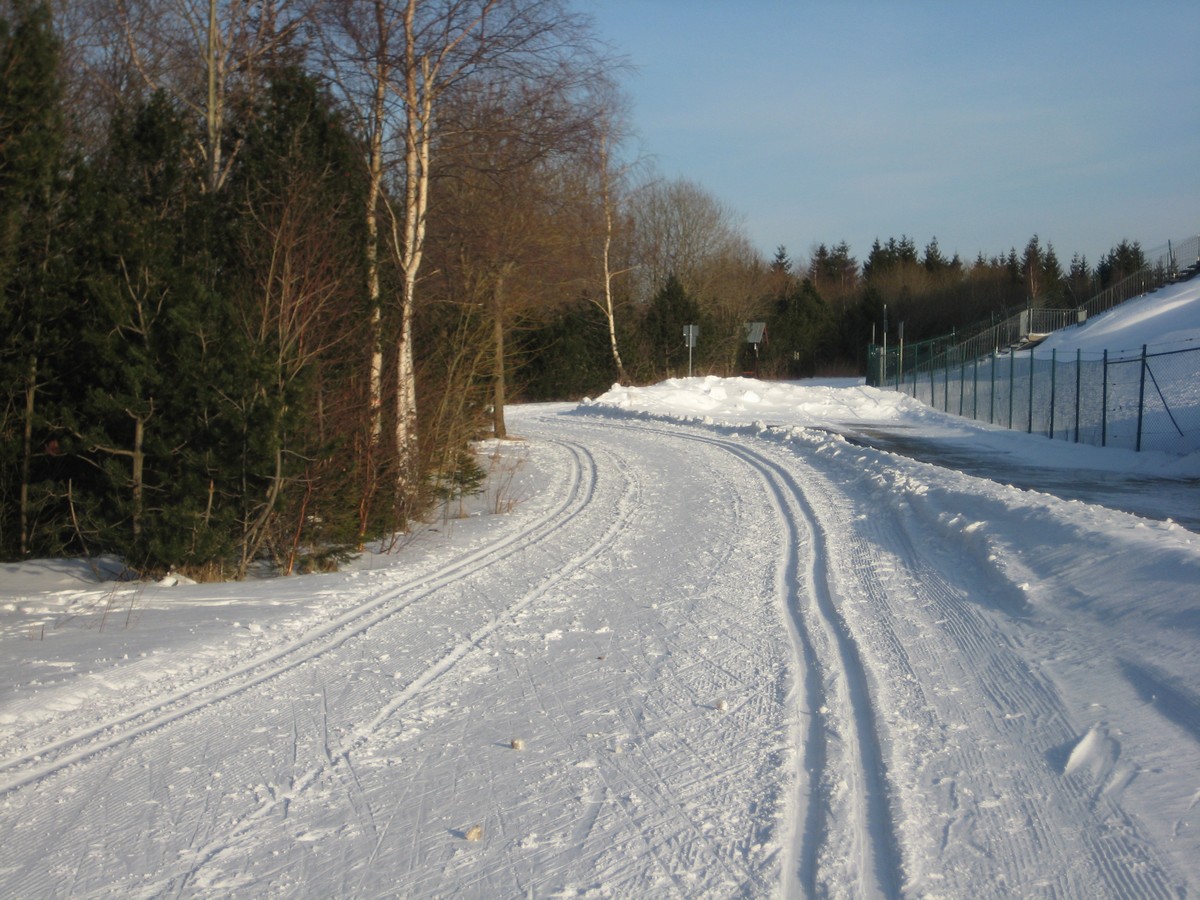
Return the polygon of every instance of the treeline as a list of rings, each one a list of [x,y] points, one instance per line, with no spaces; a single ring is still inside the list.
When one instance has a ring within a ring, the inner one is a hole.
[[[694,373],[755,374],[767,378],[796,378],[817,375],[858,375],[864,373],[868,345],[883,341],[885,329],[894,342],[902,322],[908,342],[940,337],[1024,308],[1072,308],[1145,267],[1146,260],[1138,242],[1121,241],[1093,268],[1077,253],[1064,271],[1052,245],[1043,245],[1035,234],[1022,251],[987,257],[980,253],[972,263],[943,255],[935,238],[921,250],[907,235],[875,243],[861,264],[845,242],[819,245],[806,262],[795,262],[782,245],[769,263],[747,251],[716,254],[697,267],[660,269],[658,288],[634,287],[618,325],[632,361],[633,380],[648,381],[687,373],[688,350],[681,336],[684,324],[699,324],[701,337],[691,356]],[[598,335],[603,324],[582,304],[562,311],[533,336],[526,393],[535,400],[575,397],[607,387],[610,373]],[[764,322],[767,339],[756,347],[746,344],[746,324]],[[640,217],[634,217],[633,228],[645,227]]]
[[[239,576],[261,558],[290,571],[398,531],[440,497],[470,488],[482,477],[468,444],[493,426],[502,434],[504,387],[515,335],[533,313],[595,281],[593,186],[603,179],[602,149],[618,139],[617,99],[587,22],[553,0],[153,0],[3,0],[0,11],[0,557],[116,553],[136,570]]]
[[[802,265],[781,250],[767,261],[747,241],[735,213],[692,182],[664,180],[626,156],[626,103],[612,84],[619,65],[563,0],[0,0],[0,558],[117,553],[135,570],[238,576],[261,559],[287,570],[324,563],[370,539],[393,534],[440,499],[475,487],[482,475],[470,446],[480,436],[506,437],[505,406],[511,399],[574,399],[621,382],[647,382],[687,372],[683,325],[700,325],[695,372],[786,377],[861,370],[872,329],[904,319],[910,340],[941,333],[1015,303],[1053,304],[1134,265],[1138,245],[1119,247],[1093,272],[1078,258],[1063,273],[1049,245],[965,264],[903,238],[876,244],[861,266],[845,244],[820,248]],[[756,351],[745,342],[745,324],[768,322],[768,341]]]

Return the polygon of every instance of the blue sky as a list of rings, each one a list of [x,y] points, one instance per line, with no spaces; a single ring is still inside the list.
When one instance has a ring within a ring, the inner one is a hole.
[[[781,243],[794,258],[806,259],[817,244],[846,241],[861,262],[874,240],[907,234],[922,248],[934,236],[946,256],[957,252],[967,261],[1022,248],[1033,234],[1052,244],[1064,266],[1077,251],[1092,265],[1124,237],[1150,249],[1200,233],[1200,1],[1005,2],[791,2],[764,0],[578,0],[578,7],[592,15],[598,35],[634,67],[621,81],[632,102],[639,151],[653,159],[663,177],[692,179],[742,215],[747,236],[769,257]]]

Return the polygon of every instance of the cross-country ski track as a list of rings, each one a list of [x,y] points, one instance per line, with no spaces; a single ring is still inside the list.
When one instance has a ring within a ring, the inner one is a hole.
[[[511,512],[378,565],[319,579],[318,602],[220,653],[210,637],[177,637],[166,664],[154,654],[110,663],[82,693],[77,680],[12,694],[0,708],[0,891],[4,896],[791,897],[1181,897],[1200,888],[1200,703],[1196,691],[1200,539],[1186,529],[1008,487],[856,446],[822,431],[671,421],[584,404],[517,407],[509,425],[522,439],[493,449],[513,466]],[[1146,585],[1133,610],[1094,589],[1117,571]],[[147,603],[132,631],[173,615],[170,602]]]

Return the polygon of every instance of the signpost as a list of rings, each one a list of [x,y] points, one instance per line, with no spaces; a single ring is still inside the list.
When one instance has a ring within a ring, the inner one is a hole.
[[[767,342],[767,327],[765,322],[749,322],[744,324],[746,335],[746,342],[753,347],[753,366],[752,371],[744,371],[742,374],[757,378],[759,371],[759,348]]]
[[[697,340],[699,332],[699,325],[685,325],[683,328],[683,334],[689,351],[688,360],[688,378],[692,377],[692,352]]]

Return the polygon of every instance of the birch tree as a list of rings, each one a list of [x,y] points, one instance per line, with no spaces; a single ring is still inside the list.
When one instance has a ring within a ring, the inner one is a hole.
[[[585,209],[593,208],[599,213],[599,225],[591,230],[598,235],[599,249],[593,251],[599,258],[600,290],[598,300],[589,292],[588,297],[604,316],[608,331],[609,347],[620,384],[627,381],[625,366],[619,350],[616,322],[616,303],[614,297],[614,282],[618,277],[632,273],[636,267],[631,265],[622,266],[614,261],[614,243],[617,239],[623,194],[629,174],[636,164],[621,164],[617,158],[617,152],[626,134],[625,109],[621,99],[615,92],[608,91],[596,119],[595,147],[592,157],[586,164],[595,175],[595,196],[582,197]]]
[[[691,295],[701,298],[707,295],[713,273],[711,262],[735,252],[744,241],[739,218],[731,209],[694,182],[680,179],[653,182],[636,193],[632,207],[642,296],[648,297],[660,289],[671,275],[676,276]]]
[[[227,130],[232,99],[238,93],[253,94],[266,63],[296,40],[315,0],[91,0],[98,14],[111,24],[102,53],[93,54],[97,64],[106,57],[109,71],[134,73],[150,91],[162,90],[204,124],[194,148],[203,188],[212,194],[223,189],[240,148],[240,139],[230,139]],[[114,65],[114,57],[122,57],[124,65]],[[128,90],[128,85],[114,85],[114,90]]]
[[[343,0],[336,8],[336,31],[326,37],[346,98],[355,105],[368,143],[367,160],[372,185],[367,204],[370,315],[379,336],[371,350],[369,399],[374,439],[381,440],[384,426],[384,306],[379,269],[382,250],[396,267],[400,286],[394,312],[393,433],[397,495],[402,506],[410,500],[416,487],[417,437],[417,405],[413,339],[413,317],[430,216],[432,176],[439,130],[438,116],[448,99],[471,83],[502,78],[517,80],[555,73],[580,46],[582,21],[557,0]]]

